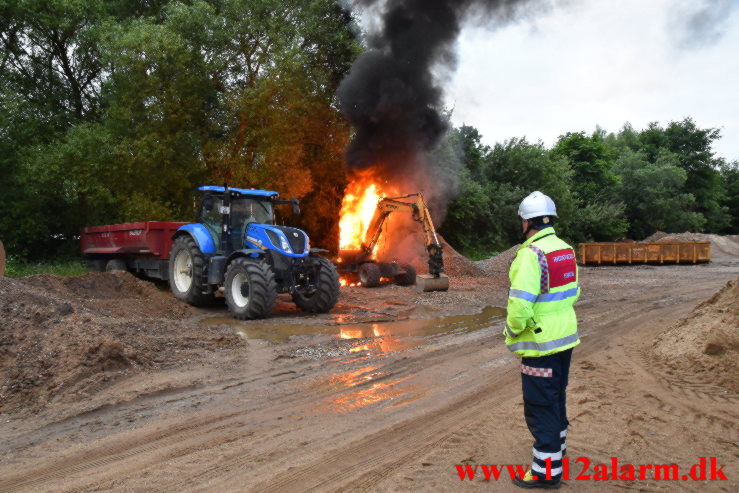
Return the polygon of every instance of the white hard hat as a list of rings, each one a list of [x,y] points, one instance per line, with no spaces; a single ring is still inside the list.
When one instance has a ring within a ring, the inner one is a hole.
[[[528,219],[543,216],[557,216],[556,207],[554,202],[551,198],[539,191],[535,191],[523,199],[523,200],[519,206],[518,213],[521,218]]]

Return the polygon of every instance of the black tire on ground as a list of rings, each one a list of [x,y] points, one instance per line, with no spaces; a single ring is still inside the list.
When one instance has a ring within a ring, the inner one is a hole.
[[[358,272],[360,281],[363,287],[369,287],[367,288],[375,287],[379,286],[381,277],[381,273],[380,268],[376,263],[372,262],[368,262],[361,265]]]
[[[95,272],[104,272],[106,271],[107,261],[104,259],[93,259],[87,261],[88,266]]]
[[[109,259],[105,265],[105,271],[109,272],[114,271],[127,271],[126,262],[120,259]]]
[[[404,272],[395,276],[395,283],[401,286],[405,286],[414,285],[416,281],[416,270],[411,264],[405,264],[400,267],[406,272]]]
[[[325,313],[331,310],[338,301],[340,289],[339,276],[333,263],[322,257],[312,257],[319,265],[317,284],[317,288],[312,294],[296,291],[293,295],[293,299],[297,307],[303,311],[315,313]]]
[[[168,269],[170,289],[176,298],[193,306],[207,306],[213,301],[214,296],[211,290],[201,281],[205,262],[204,256],[192,237],[184,234],[176,239],[170,252]]]
[[[274,308],[277,295],[277,286],[272,269],[266,261],[254,258],[240,257],[230,263],[226,272],[224,289],[227,306],[235,318],[242,320],[265,318],[271,314]]]

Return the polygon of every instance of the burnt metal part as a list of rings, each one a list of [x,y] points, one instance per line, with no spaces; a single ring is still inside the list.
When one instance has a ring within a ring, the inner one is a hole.
[[[442,245],[437,244],[433,244],[428,246],[429,258],[428,262],[429,268],[429,272],[433,277],[438,278],[444,271],[442,252],[443,248]]]

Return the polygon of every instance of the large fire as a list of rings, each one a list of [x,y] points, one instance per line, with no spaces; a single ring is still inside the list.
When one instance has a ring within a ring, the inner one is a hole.
[[[347,187],[343,198],[339,224],[340,230],[340,250],[359,250],[370,222],[380,199],[385,196],[378,183],[370,179],[364,178],[358,178],[351,182]]]
[[[340,241],[339,250],[344,251],[356,251],[360,250],[365,235],[380,199],[386,196],[379,182],[368,172],[354,177],[346,188],[342,204],[339,223],[340,233]],[[343,277],[339,279],[341,286],[359,286],[360,282],[352,282]],[[341,257],[337,261],[342,262]]]

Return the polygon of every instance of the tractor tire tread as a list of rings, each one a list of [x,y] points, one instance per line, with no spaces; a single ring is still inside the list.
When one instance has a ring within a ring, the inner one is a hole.
[[[170,289],[176,298],[193,306],[208,306],[213,303],[214,297],[213,292],[203,293],[206,289],[201,280],[205,264],[205,258],[194,239],[188,235],[183,235],[176,239],[171,249],[169,261],[169,269]],[[174,258],[176,253],[180,247],[186,248],[189,252],[192,259],[192,266],[193,282],[189,290],[185,294],[173,289],[173,274]]]
[[[318,276],[318,290],[310,297],[305,297],[300,293],[293,294],[293,299],[297,307],[303,311],[314,313],[327,313],[335,306],[338,301],[340,290],[339,276],[333,263],[322,257],[314,257],[320,265]]]
[[[244,257],[239,257],[230,263],[227,269],[225,283],[226,302],[230,312],[236,318],[242,320],[261,319],[270,315],[274,308],[277,296],[277,284],[271,268],[267,262],[263,260]],[[234,302],[230,292],[233,277],[237,270],[242,270],[249,280],[249,304],[245,307],[238,307]]]

